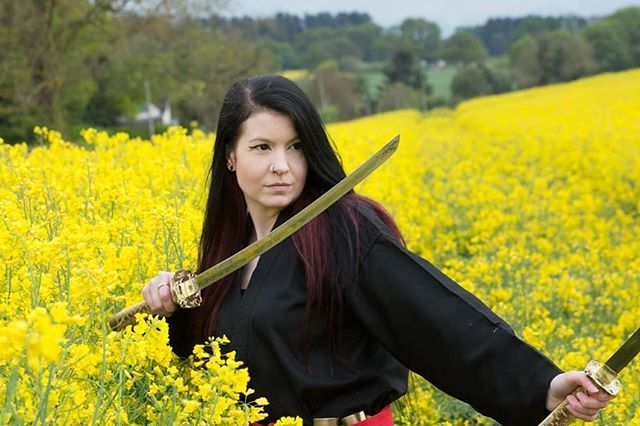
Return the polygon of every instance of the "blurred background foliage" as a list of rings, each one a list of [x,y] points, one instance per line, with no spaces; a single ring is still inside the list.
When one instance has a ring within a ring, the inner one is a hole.
[[[59,129],[69,140],[79,139],[78,129],[89,126],[144,135],[155,130],[143,120],[133,118],[152,104],[164,112],[171,111],[169,123],[213,130],[220,102],[228,85],[238,77],[261,73],[281,73],[295,79],[309,95],[327,121],[346,120],[383,111],[405,108],[429,109],[454,105],[465,99],[551,83],[569,81],[591,74],[640,67],[640,7],[629,7],[599,18],[530,16],[519,18],[490,19],[481,26],[458,29],[446,38],[436,23],[422,17],[406,19],[396,27],[384,28],[374,23],[367,13],[321,13],[302,16],[280,13],[268,18],[223,18],[228,1],[174,0],[3,0],[0,16],[0,134],[6,143],[35,140],[31,131],[37,124]]]

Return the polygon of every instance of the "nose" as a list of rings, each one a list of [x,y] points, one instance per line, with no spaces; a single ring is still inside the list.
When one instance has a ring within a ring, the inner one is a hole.
[[[277,153],[274,156],[272,166],[271,164],[270,171],[280,175],[289,172],[289,166],[286,157],[286,153]]]

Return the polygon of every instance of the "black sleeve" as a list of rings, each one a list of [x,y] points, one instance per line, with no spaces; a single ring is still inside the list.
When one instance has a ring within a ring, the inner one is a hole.
[[[348,292],[349,306],[362,323],[386,348],[395,358],[443,391],[471,405],[478,411],[506,425],[536,425],[548,414],[544,404],[549,383],[561,370],[539,352],[516,337],[510,327],[480,301],[422,258],[407,250],[388,235],[380,235],[363,257],[363,270],[359,283]]]
[[[169,317],[165,317],[168,324],[169,338],[169,343],[174,353],[182,358],[187,358],[192,353],[194,345],[191,331],[193,326],[190,322],[190,314],[191,310],[180,308]]]

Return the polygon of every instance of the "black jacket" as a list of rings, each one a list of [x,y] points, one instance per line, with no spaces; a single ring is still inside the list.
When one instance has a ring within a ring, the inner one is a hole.
[[[261,256],[246,291],[234,288],[224,302],[216,336],[226,335],[232,342],[228,345],[248,367],[255,396],[267,396],[269,417],[265,423],[286,415],[302,417],[306,426],[315,417],[343,416],[362,410],[373,414],[406,393],[409,368],[445,392],[472,405],[476,410],[506,425],[536,425],[547,414],[544,403],[550,380],[561,371],[550,360],[515,336],[509,326],[478,300],[425,260],[404,248],[390,233],[385,225],[368,208],[363,208],[363,219],[359,234],[361,260],[360,281],[344,289],[345,307],[337,353],[340,361],[331,357],[325,327],[320,325],[312,329],[314,343],[308,359],[299,352],[301,323],[306,301],[305,272],[290,238]],[[191,311],[179,310],[169,320],[171,346],[179,356],[188,356],[193,346],[189,316]],[[281,216],[275,226],[284,220]]]

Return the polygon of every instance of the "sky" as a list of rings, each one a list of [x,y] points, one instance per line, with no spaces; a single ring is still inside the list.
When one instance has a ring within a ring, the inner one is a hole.
[[[586,17],[607,15],[618,9],[629,6],[640,6],[640,0],[462,0],[371,0],[367,1],[345,0],[229,0],[225,16],[244,16],[261,17],[272,16],[279,12],[284,12],[301,16],[307,13],[329,12],[333,13],[357,11],[369,13],[375,23],[386,28],[400,24],[406,17],[421,17],[437,23],[445,36],[452,34],[456,27],[482,25],[488,18],[503,17],[518,17],[533,14],[547,16],[555,16],[572,14]]]

